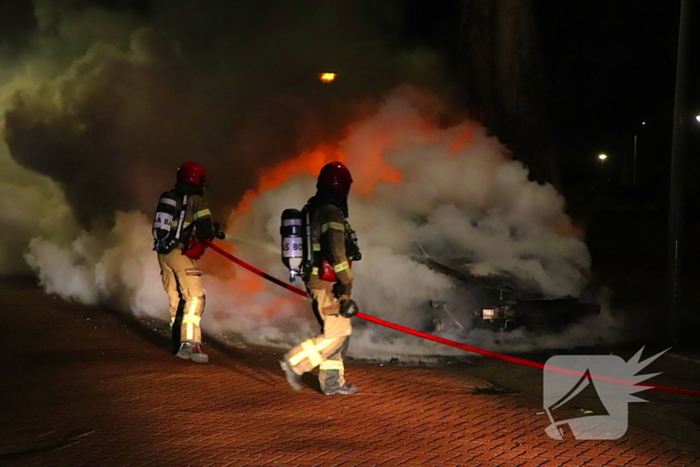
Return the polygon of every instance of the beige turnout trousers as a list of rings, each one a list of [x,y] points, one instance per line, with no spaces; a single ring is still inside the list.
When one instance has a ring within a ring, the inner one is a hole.
[[[202,342],[200,323],[205,304],[205,293],[201,283],[202,271],[195,266],[196,262],[183,254],[180,249],[176,248],[167,255],[158,254],[158,259],[161,270],[162,281],[169,298],[170,323],[171,327],[180,326],[180,341]],[[179,321],[178,311],[182,307],[181,321]]]
[[[339,316],[340,304],[330,289],[309,289],[309,295],[313,303],[314,310],[322,321],[322,333],[303,342],[289,351],[285,356],[295,373],[302,374],[309,371],[318,366],[321,389],[325,391],[345,384],[344,373],[343,357],[348,348],[349,338],[352,332],[351,319]]]

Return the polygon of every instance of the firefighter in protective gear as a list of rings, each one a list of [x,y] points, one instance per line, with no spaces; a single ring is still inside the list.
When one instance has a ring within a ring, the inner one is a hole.
[[[323,167],[319,175],[316,194],[307,204],[311,229],[311,242],[314,253],[311,271],[304,278],[314,312],[322,327],[320,334],[303,342],[288,352],[280,363],[289,384],[296,392],[301,389],[300,380],[302,374],[319,366],[318,376],[322,392],[327,395],[358,393],[358,387],[345,381],[343,358],[347,351],[352,328],[350,319],[340,314],[341,307],[351,296],[353,275],[348,254],[346,220],[348,214],[347,199],[352,181],[349,170],[340,162],[332,162]],[[333,271],[324,271],[324,264]]]
[[[186,162],[178,170],[173,193],[182,201],[186,195],[183,217],[182,234],[177,240],[176,247],[166,254],[159,252],[158,257],[163,285],[169,297],[169,307],[173,341],[177,350],[176,356],[198,363],[207,363],[208,357],[202,350],[202,338],[200,323],[205,306],[205,293],[201,281],[202,272],[196,265],[196,261],[204,253],[204,245],[196,239],[214,240],[218,230],[212,220],[211,212],[203,196],[206,185],[206,170],[201,166],[193,162]],[[177,230],[179,219],[174,219],[172,228]],[[182,202],[177,207],[182,210]]]

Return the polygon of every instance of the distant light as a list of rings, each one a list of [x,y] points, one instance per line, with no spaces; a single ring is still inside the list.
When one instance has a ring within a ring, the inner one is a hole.
[[[698,122],[700,122],[700,115],[699,115],[695,117]]]
[[[643,122],[640,124],[645,125],[646,125],[646,122]],[[699,116],[695,118],[700,118],[700,116]]]
[[[608,156],[605,154],[599,154],[598,157],[601,161],[605,161],[606,160]]]
[[[336,77],[336,73],[331,73],[327,72],[325,73],[321,73],[319,76],[319,80],[324,83],[329,83],[334,81]]]

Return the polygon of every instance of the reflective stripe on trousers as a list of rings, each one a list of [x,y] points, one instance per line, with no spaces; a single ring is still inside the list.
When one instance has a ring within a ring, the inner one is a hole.
[[[163,285],[168,295],[171,326],[180,326],[180,340],[185,341],[193,341],[202,342],[200,323],[205,306],[205,292],[201,284],[202,271],[195,266],[195,261],[183,255],[178,248],[166,255],[158,254],[158,259],[161,271]]]
[[[325,392],[331,389],[339,387],[345,384],[343,359],[349,346],[350,337],[346,337],[344,343],[338,350],[319,366],[319,373],[318,377],[321,388]]]
[[[285,356],[296,373],[301,374],[310,371],[315,367],[319,367],[319,381],[323,390],[344,384],[344,372],[343,357],[347,350],[349,342],[349,337],[352,331],[350,320],[339,315],[339,303],[330,290],[310,289],[310,295],[313,299],[313,305],[321,319],[323,323],[323,333],[305,341],[290,350]]]
[[[330,347],[335,343],[337,347],[338,338],[328,339],[321,339],[316,343],[317,338],[313,338],[300,343],[301,350],[288,359],[292,366],[297,366],[306,358],[311,366],[311,369],[322,364],[324,360],[322,353],[324,350],[335,349],[335,347]]]

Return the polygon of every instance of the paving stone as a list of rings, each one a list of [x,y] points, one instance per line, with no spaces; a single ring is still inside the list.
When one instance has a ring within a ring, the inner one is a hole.
[[[211,364],[198,365],[173,357],[168,338],[139,321],[101,307],[87,307],[55,298],[25,282],[0,279],[0,319],[11,333],[0,342],[2,354],[0,388],[4,410],[0,422],[0,466],[141,467],[146,466],[191,467],[261,465],[300,466],[437,466],[700,465],[700,451],[693,447],[633,428],[619,441],[552,440],[543,432],[550,420],[539,413],[538,401],[507,394],[486,395],[475,392],[484,382],[434,368],[381,365],[350,361],[347,376],[362,389],[361,395],[329,398],[307,387],[299,394],[290,391],[277,365],[280,350],[253,347],[225,348],[209,339],[206,345]]]

